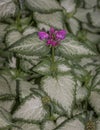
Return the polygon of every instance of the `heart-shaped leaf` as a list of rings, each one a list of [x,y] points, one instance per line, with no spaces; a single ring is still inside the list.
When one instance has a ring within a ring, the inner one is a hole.
[[[23,121],[40,121],[45,117],[46,113],[46,112],[43,107],[41,99],[37,97],[33,96],[31,97],[29,97],[24,101],[22,103],[19,107],[17,111],[14,113],[13,118],[25,120]]]
[[[49,48],[45,45],[45,43],[38,38],[37,33],[34,33],[29,35],[25,37],[24,37],[16,42],[7,48],[11,51],[13,52],[17,52],[15,53],[28,56],[39,55],[39,56],[44,55],[44,56],[49,52]]]
[[[74,91],[75,83],[73,77],[70,75],[66,75],[62,76],[58,76],[57,78],[50,77],[52,76],[45,77],[42,81],[42,87],[44,90],[51,98],[53,100],[57,103],[61,105],[65,110],[67,113],[68,111],[68,115],[70,115],[73,101],[74,95]]]

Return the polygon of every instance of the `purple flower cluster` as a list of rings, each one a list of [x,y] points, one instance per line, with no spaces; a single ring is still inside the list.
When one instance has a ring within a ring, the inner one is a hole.
[[[57,46],[60,42],[61,40],[65,39],[67,33],[66,30],[56,30],[52,27],[51,27],[49,32],[41,31],[38,32],[39,39],[42,40],[46,40],[46,45]]]

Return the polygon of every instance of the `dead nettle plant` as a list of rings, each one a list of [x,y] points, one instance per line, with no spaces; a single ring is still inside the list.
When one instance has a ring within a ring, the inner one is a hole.
[[[93,0],[86,0],[82,1],[78,0],[32,0],[1,0],[0,3],[0,129],[3,130],[100,130],[100,47],[99,43],[100,39],[100,21],[99,15],[100,9],[100,5],[99,1]]]

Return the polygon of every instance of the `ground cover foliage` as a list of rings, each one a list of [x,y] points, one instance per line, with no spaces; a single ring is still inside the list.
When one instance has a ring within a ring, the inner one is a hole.
[[[0,130],[100,130],[100,1],[98,0],[0,0]],[[67,34],[65,39],[61,41],[61,43],[52,50],[52,47],[46,45],[45,41],[40,40],[37,33],[41,30],[49,31],[50,27],[53,27],[57,30],[66,30]]]

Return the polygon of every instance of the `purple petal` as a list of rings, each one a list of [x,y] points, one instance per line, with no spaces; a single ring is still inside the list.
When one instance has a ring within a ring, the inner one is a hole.
[[[50,39],[48,40],[47,41],[47,45],[50,45],[52,41]]]
[[[58,43],[56,41],[52,41],[52,46],[56,46]]]
[[[55,30],[52,26],[50,29],[50,34],[52,34],[56,31]]]
[[[48,39],[49,36],[48,33],[44,32],[45,31],[41,31],[37,33],[39,34],[38,35],[41,40]]]
[[[55,41],[51,39],[50,38],[47,42],[47,46],[48,45],[56,46],[58,44],[57,41]]]
[[[67,33],[66,30],[59,30],[61,31],[57,31],[56,33],[56,37],[59,41],[59,38],[61,40],[65,39]]]

